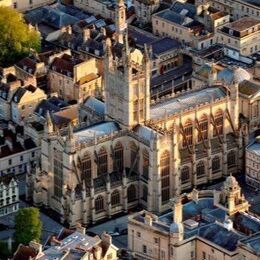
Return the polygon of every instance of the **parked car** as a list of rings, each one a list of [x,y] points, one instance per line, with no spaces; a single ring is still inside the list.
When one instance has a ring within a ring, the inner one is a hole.
[[[120,235],[127,235],[128,233],[128,229],[126,228],[127,229],[123,229],[120,231]]]

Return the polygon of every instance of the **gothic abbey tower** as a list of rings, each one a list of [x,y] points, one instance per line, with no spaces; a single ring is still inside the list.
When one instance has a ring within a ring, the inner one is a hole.
[[[147,47],[146,47],[143,55],[140,50],[131,48],[128,43],[128,37],[125,16],[125,9],[123,1],[119,1],[116,23],[117,41],[113,45],[109,37],[106,41],[105,68],[105,81],[106,115],[108,119],[113,119],[120,123],[124,127],[130,128],[136,125],[149,120],[150,108],[150,53]]]
[[[116,9],[115,15],[116,15],[115,21],[116,27],[116,38],[117,42],[122,43],[123,43],[123,41],[124,33],[127,27],[126,18],[126,9],[125,5],[124,0],[119,0],[117,4]]]

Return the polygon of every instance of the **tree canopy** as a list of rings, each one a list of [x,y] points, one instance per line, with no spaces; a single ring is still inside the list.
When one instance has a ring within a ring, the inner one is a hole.
[[[28,207],[30,208],[23,208],[19,209],[15,218],[15,236],[14,234],[15,241],[17,245],[21,243],[24,244],[28,244],[31,240],[39,241],[41,236],[42,227],[42,223],[40,219],[40,214],[38,209],[33,207]]]
[[[40,47],[40,35],[33,27],[29,27],[25,22],[23,18],[22,14],[11,8],[3,6],[0,6],[0,66],[7,67],[5,66],[11,65],[28,54],[32,49],[39,51]]]

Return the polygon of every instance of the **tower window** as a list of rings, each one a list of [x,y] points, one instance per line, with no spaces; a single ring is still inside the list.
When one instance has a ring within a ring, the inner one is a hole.
[[[161,192],[162,196],[161,201],[162,199],[162,204],[166,204],[169,200],[170,196],[170,155],[168,151],[165,151],[161,156],[160,160],[161,178]]]

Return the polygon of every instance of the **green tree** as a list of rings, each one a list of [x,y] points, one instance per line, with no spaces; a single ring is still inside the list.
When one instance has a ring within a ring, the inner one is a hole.
[[[40,48],[40,36],[38,32],[34,29],[29,27],[25,22],[23,18],[22,14],[13,9],[8,7],[0,6],[0,66],[5,67],[14,63],[18,60],[24,57],[33,49],[39,52]]]
[[[41,236],[42,227],[42,223],[40,219],[40,214],[38,209],[33,207],[28,207],[30,208],[23,208],[19,209],[15,218],[15,231],[14,238],[17,246],[21,243],[23,244],[27,244],[31,241],[34,240],[39,241]]]

